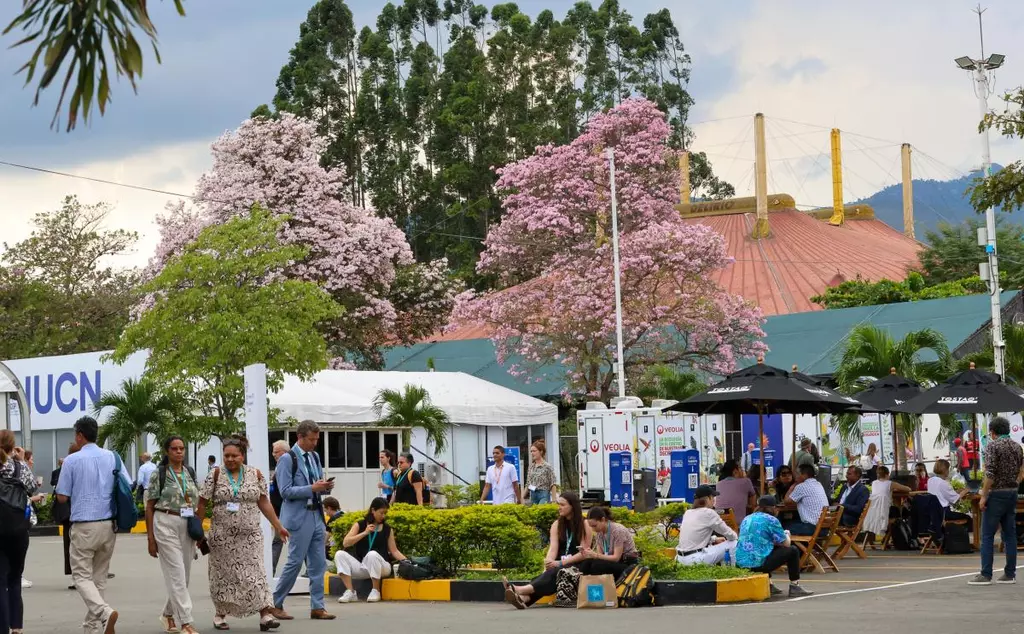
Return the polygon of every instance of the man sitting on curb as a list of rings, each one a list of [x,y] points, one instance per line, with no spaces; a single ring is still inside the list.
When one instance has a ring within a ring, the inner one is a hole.
[[[800,587],[800,550],[791,543],[789,532],[784,530],[776,515],[776,501],[774,496],[766,495],[759,499],[755,512],[744,519],[740,527],[738,542],[736,548],[736,565],[757,572],[766,573],[771,577],[772,572],[782,565],[787,565],[790,581],[788,597],[808,596],[813,593]],[[782,591],[771,583],[771,596],[781,595]]]

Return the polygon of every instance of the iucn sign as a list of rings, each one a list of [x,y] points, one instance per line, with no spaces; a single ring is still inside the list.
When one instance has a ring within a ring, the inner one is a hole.
[[[604,445],[605,452],[620,451],[631,451],[632,447],[628,444],[616,443],[608,443]]]

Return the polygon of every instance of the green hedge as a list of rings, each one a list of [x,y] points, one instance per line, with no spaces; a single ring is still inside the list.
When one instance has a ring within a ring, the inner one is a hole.
[[[425,556],[452,575],[473,564],[489,565],[501,570],[541,571],[550,526],[557,518],[558,508],[556,504],[530,506],[512,505],[475,505],[449,509],[435,509],[404,505],[394,505],[389,512],[388,522],[395,531],[397,546],[406,556]],[[661,538],[667,537],[668,527],[686,510],[687,504],[668,505],[647,513],[635,513],[627,509],[612,508],[613,519],[641,534],[652,533]],[[334,543],[340,545],[352,524],[362,518],[363,513],[347,513],[333,524]]]

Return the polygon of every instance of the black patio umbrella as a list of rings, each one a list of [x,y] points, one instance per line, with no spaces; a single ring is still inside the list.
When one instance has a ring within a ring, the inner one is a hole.
[[[904,403],[894,405],[890,411],[917,414],[931,413],[936,414],[968,414],[1010,412],[1024,411],[1024,391],[1017,387],[1008,385],[1002,381],[998,374],[975,369],[973,362],[970,369],[956,374],[946,381],[924,392]]]
[[[798,366],[794,364],[790,373],[791,377],[797,380],[823,390],[830,392],[834,397],[845,400],[850,401],[849,397],[847,397],[834,390],[835,382],[831,375],[808,375],[798,371]],[[796,420],[794,416],[792,427],[792,456],[795,456],[797,450],[796,427]],[[868,406],[864,402],[859,402],[860,407],[860,411],[874,411],[875,408]]]
[[[860,410],[860,404],[856,400],[817,386],[807,384],[793,378],[787,371],[764,364],[762,357],[757,364],[732,373],[723,380],[689,399],[666,408],[670,411],[679,411],[700,414],[716,413],[725,414],[759,414],[759,446],[763,451],[763,415],[781,413],[802,414],[837,413]],[[765,486],[764,462],[762,450],[761,471],[761,495]]]
[[[869,384],[867,388],[855,394],[854,397],[863,404],[881,412],[890,413],[894,440],[894,463],[898,471],[899,457],[898,434],[896,428],[894,413],[897,411],[893,408],[904,404],[921,394],[923,390],[918,382],[896,374],[895,368],[890,368],[890,374]]]

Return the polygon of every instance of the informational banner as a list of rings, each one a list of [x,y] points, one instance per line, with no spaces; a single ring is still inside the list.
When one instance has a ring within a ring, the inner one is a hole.
[[[762,439],[764,449],[781,449],[783,445],[783,419],[782,415],[764,415],[763,420],[763,429],[764,435]],[[759,420],[758,415],[742,415],[742,438],[743,452],[752,443],[755,448],[762,448],[758,438]]]
[[[655,413],[658,410],[650,410],[642,413],[637,411],[633,414],[636,437],[635,468],[641,470],[658,470],[656,439],[657,422]]]
[[[672,452],[690,448],[688,441],[689,437],[693,437],[695,442],[699,433],[697,429],[699,421],[697,415],[687,414],[666,414],[659,418],[655,427],[655,441],[658,467],[659,471],[669,468]]]

